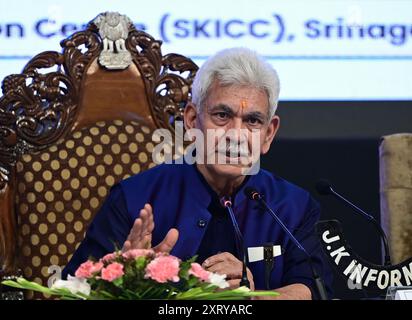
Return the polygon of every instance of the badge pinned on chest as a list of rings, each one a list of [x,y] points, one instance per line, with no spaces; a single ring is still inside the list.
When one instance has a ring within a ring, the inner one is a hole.
[[[272,259],[277,256],[280,256],[282,252],[281,251],[281,246],[279,245],[275,245],[271,244],[269,245],[262,246],[256,247],[249,247],[248,250],[248,254],[249,262],[255,262],[265,260]]]

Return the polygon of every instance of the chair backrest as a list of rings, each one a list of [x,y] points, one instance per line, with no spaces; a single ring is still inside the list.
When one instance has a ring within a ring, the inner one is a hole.
[[[151,151],[154,147],[151,136],[154,129],[163,128],[173,131],[175,120],[181,120],[185,104],[189,101],[192,82],[198,68],[189,58],[176,54],[162,55],[160,42],[144,32],[136,29],[127,17],[114,13],[103,13],[89,23],[86,30],[78,32],[61,42],[62,53],[50,51],[40,53],[28,62],[22,73],[7,76],[2,83],[3,95],[0,99],[0,265],[6,273],[11,273],[22,267],[25,276],[44,284],[49,275],[48,266],[53,265],[64,267],[83,238],[88,225],[108,193],[111,186],[124,178],[153,166]],[[117,32],[111,33],[106,20],[114,17],[118,20]]]
[[[380,191],[382,224],[389,236],[390,248],[393,262],[398,263],[408,258],[412,257],[412,133],[406,133],[383,136],[379,151],[380,155]]]

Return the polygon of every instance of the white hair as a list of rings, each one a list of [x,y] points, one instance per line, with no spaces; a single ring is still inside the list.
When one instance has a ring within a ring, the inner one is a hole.
[[[220,51],[206,61],[197,72],[192,87],[192,101],[196,106],[199,113],[206,98],[209,90],[215,80],[217,80],[221,86],[240,85],[252,86],[256,88],[265,90],[268,97],[269,113],[269,117],[272,118],[276,112],[278,101],[280,88],[279,77],[273,67],[254,51],[246,48],[233,48]]]

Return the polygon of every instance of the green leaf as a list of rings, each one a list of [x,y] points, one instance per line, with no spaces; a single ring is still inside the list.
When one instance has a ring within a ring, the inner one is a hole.
[[[21,289],[25,289],[43,293],[55,296],[60,296],[64,298],[79,299],[84,299],[88,297],[83,294],[78,293],[74,294],[69,291],[69,290],[64,288],[60,289],[52,289],[41,285],[35,282],[31,282],[23,278],[17,278],[16,281],[8,280],[3,281],[2,284],[12,287]]]
[[[216,286],[209,283],[201,282],[196,283],[190,279],[182,284],[169,282],[163,284],[147,279],[130,279],[133,286],[129,287],[121,277],[111,283],[104,281],[96,280],[96,286],[92,287],[92,290],[89,296],[79,293],[73,294],[67,288],[56,289],[52,289],[27,280],[19,277],[16,281],[6,280],[1,283],[14,288],[31,290],[61,297],[61,299],[69,300],[78,299],[91,299],[95,300],[116,299],[128,300],[133,299],[150,299],[197,300],[223,300],[244,299],[257,296],[276,296],[280,294],[273,291],[251,291],[245,287],[241,287],[233,290],[221,290]]]
[[[111,282],[117,287],[122,288],[123,282],[123,277],[120,277],[118,278]]]
[[[146,267],[148,261],[147,261],[146,257],[140,256],[142,257],[138,257],[135,261],[135,265],[137,269],[142,270]]]

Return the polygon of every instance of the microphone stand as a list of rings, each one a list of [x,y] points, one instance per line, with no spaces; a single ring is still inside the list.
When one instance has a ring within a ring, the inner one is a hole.
[[[240,254],[242,254],[242,275],[240,283],[240,286],[245,286],[249,288],[250,288],[250,283],[247,277],[247,263],[248,261],[246,251],[244,244],[244,240],[235,217],[232,207],[232,202],[229,200],[231,199],[223,198],[222,201],[223,206],[228,210],[232,223],[233,226],[235,230],[237,247]]]
[[[315,269],[313,265],[311,256],[283,223],[273,210],[269,206],[266,202],[261,195],[256,192],[252,193],[252,199],[257,201],[261,205],[269,212],[276,221],[288,235],[294,244],[304,253],[306,257],[312,272],[312,276],[314,280],[317,291],[321,300],[328,300],[326,291],[324,283],[322,279]]]
[[[270,290],[270,279],[272,271],[274,267],[273,247],[273,243],[268,243],[264,245],[264,252],[265,272],[265,284],[266,290]]]

